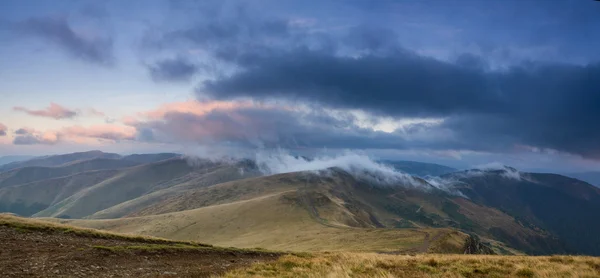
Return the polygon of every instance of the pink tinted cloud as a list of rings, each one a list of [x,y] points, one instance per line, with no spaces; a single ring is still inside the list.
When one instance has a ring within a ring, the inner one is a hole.
[[[201,116],[216,110],[234,110],[244,108],[250,108],[259,106],[263,106],[250,101],[202,101],[191,100],[183,102],[177,102],[164,104],[158,108],[153,110],[138,113],[139,116],[149,119],[156,120],[163,118],[166,114],[171,113],[191,114]],[[133,119],[129,118],[130,122]]]
[[[15,132],[16,136],[13,141],[14,144],[21,145],[52,144],[55,144],[59,142],[68,141],[78,143],[92,143],[100,140],[113,141],[115,142],[123,140],[134,140],[136,135],[136,128],[128,126],[104,124],[86,127],[82,126],[71,126],[63,128],[57,131],[50,130],[46,131],[40,131],[29,128],[20,128]]]
[[[131,140],[135,139],[136,129],[132,127],[128,126],[117,125],[107,124],[102,125],[97,125],[88,127],[78,126],[73,126],[64,128],[60,131],[60,135],[68,138],[77,138],[75,137],[88,138],[101,139],[114,141],[127,140]]]
[[[23,107],[13,107],[13,110],[18,111],[24,112],[30,115],[35,116],[51,118],[57,119],[64,119],[71,118],[75,117],[78,113],[74,110],[68,109],[55,103],[51,103],[49,107],[39,110],[34,110]]]
[[[58,133],[54,131],[40,131],[30,128],[21,128],[15,131],[16,135],[13,140],[13,144],[18,145],[39,145],[41,144],[50,145],[54,144],[58,142],[60,138]]]
[[[293,126],[297,124],[298,119],[289,117],[301,116],[303,113],[285,105],[278,105],[249,101],[198,101],[193,100],[184,102],[168,103],[156,109],[137,113],[135,116],[128,116],[121,119],[122,123],[136,128],[138,132],[138,139],[145,141],[171,142],[216,143],[233,143],[250,144],[256,146],[263,146],[267,144],[274,144],[286,139],[282,138],[281,134],[289,135],[289,130],[293,130]]]
[[[3,125],[5,124],[0,123],[0,136],[5,136],[7,133],[7,128],[8,130],[7,126]]]

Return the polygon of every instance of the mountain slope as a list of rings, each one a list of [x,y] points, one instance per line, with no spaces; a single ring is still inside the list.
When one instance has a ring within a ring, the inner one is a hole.
[[[240,247],[259,247],[277,250],[308,251],[332,251],[339,250],[366,251],[393,251],[418,249],[430,238],[437,240],[453,231],[446,229],[391,229],[357,228],[334,225],[325,225],[315,220],[307,210],[288,201],[293,190],[261,196],[251,199],[178,212],[151,216],[105,220],[61,220],[73,225],[96,228],[128,233],[152,235],[175,239],[184,239],[189,240],[200,239],[211,244]],[[454,252],[459,252],[463,241],[460,241]],[[461,233],[455,236],[463,237]]]
[[[0,188],[0,211],[15,213],[24,216],[30,216],[58,203],[84,189],[88,188],[113,177],[120,172],[117,170],[104,170],[100,171],[89,171],[67,176],[42,180],[20,185]]]
[[[18,185],[55,178],[64,177],[71,175],[88,171],[105,170],[111,170],[132,167],[142,164],[137,162],[127,160],[104,158],[95,158],[93,159],[73,162],[59,167],[51,167],[31,166],[14,169],[0,173],[0,188]]]
[[[581,180],[591,184],[597,187],[600,187],[600,172],[580,172],[578,173],[574,173],[564,174],[567,176]]]
[[[262,250],[248,250],[218,247],[194,242],[170,241],[165,239],[123,235],[50,223],[0,214],[0,269],[3,277],[172,277],[211,277],[236,268],[245,267],[257,262],[273,261],[284,254]]]
[[[446,176],[454,179],[458,182],[456,186],[473,201],[484,206],[496,208],[516,218],[521,225],[529,227],[535,230],[543,229],[561,240],[564,244],[567,251],[587,254],[600,255],[600,238],[596,235],[600,234],[600,223],[596,220],[600,218],[600,189],[581,181],[555,174],[520,173],[518,176],[508,177],[506,169],[472,174],[459,173]],[[510,243],[510,239],[506,238],[502,231],[489,231],[495,233],[497,238]]]
[[[169,196],[141,210],[132,211],[127,218],[100,220],[64,220],[71,224],[123,232],[145,234],[178,239],[192,239],[202,238],[207,242],[217,244],[228,244],[240,247],[258,247],[291,250],[364,250],[394,252],[423,252],[429,250],[431,242],[452,238],[451,234],[461,237],[464,243],[465,235],[443,227],[454,227],[461,228],[463,224],[472,231],[486,231],[481,223],[471,223],[469,219],[456,211],[463,203],[454,200],[455,196],[427,187],[429,191],[402,186],[382,187],[373,185],[339,169],[333,169],[326,173],[318,174],[307,172],[293,173],[245,179],[193,189],[183,194]],[[527,235],[544,242],[545,237],[537,232],[518,225],[512,217],[492,209],[474,210],[478,218],[487,219],[488,214],[504,221],[485,225],[513,227],[506,232],[516,237]],[[496,246],[499,252],[511,252],[508,247]],[[447,248],[456,251],[461,248],[455,244]],[[405,233],[412,234],[407,239]]]
[[[121,157],[120,155],[111,153],[106,153],[99,151],[89,151],[87,152],[82,152],[59,155],[55,155],[49,156],[38,157],[24,161],[14,162],[3,165],[0,166],[0,172],[6,171],[19,168],[32,166],[51,167],[56,167],[73,162],[78,161],[87,160],[96,158],[100,158],[117,159]]]
[[[34,215],[38,217],[54,217],[83,218],[121,204],[138,198],[143,197],[140,201],[143,207],[144,199],[152,201],[154,196],[160,198],[160,193],[152,194],[159,191],[168,195],[169,192],[175,192],[179,189],[199,187],[213,184],[210,182],[220,182],[249,176],[253,173],[249,171],[245,174],[231,174],[239,172],[240,165],[225,164],[207,161],[197,162],[192,165],[186,160],[179,157],[120,170],[118,174],[92,186],[88,187]],[[231,171],[221,172],[222,176],[211,179],[205,176],[223,168],[227,168]],[[122,216],[117,210],[115,215]]]

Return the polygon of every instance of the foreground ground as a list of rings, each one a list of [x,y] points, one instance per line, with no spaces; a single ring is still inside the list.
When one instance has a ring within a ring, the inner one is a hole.
[[[233,270],[227,273],[225,277],[600,277],[600,258],[594,257],[566,256],[547,256],[543,257],[527,256],[469,255],[435,254],[407,255],[389,255],[370,253],[323,253],[304,256],[286,255],[274,262],[254,264],[250,267]]]
[[[552,256],[548,257],[438,254],[397,255],[371,253],[331,252],[297,253],[281,253],[258,250],[223,248],[191,242],[166,240],[157,238],[116,234],[49,223],[0,214],[0,273],[2,277],[210,277],[600,277],[600,258],[576,256]]]
[[[281,254],[257,250],[247,250],[228,248],[221,248],[195,243],[171,241],[146,237],[127,236],[41,223],[8,216],[0,216],[0,277],[147,277],[206,277],[223,273],[234,268],[247,267],[254,263],[276,260]]]

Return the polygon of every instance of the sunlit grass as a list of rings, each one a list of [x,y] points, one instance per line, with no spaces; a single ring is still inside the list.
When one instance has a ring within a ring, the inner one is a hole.
[[[600,258],[576,256],[511,256],[428,254],[412,256],[408,255],[386,255],[370,253],[321,253],[311,257],[300,257],[293,255],[287,255],[274,262],[256,264],[248,268],[235,270],[223,275],[227,277],[600,277]]]

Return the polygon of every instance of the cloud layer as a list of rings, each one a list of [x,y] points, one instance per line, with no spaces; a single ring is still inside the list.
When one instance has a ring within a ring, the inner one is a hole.
[[[180,58],[176,58],[174,59],[168,59],[159,61],[153,65],[148,67],[148,69],[153,80],[159,82],[165,81],[176,82],[185,81],[189,81],[192,76],[198,71],[198,67],[190,62]]]
[[[256,15],[246,6],[237,10],[219,6],[214,14],[195,22],[189,27],[167,31],[155,43],[164,47],[166,42],[201,48],[205,54],[220,62],[225,73],[210,77],[199,84],[196,91],[199,99],[272,101],[295,102],[311,106],[317,111],[331,109],[358,110],[378,116],[399,119],[409,117],[445,119],[443,124],[429,129],[431,136],[441,133],[451,134],[451,141],[439,140],[439,145],[423,143],[433,148],[456,148],[480,151],[501,152],[523,146],[567,152],[590,158],[600,158],[600,132],[593,123],[600,121],[600,111],[593,105],[600,102],[600,78],[600,64],[592,61],[582,64],[533,60],[512,62],[501,67],[491,66],[491,61],[479,53],[460,53],[450,60],[421,54],[419,50],[409,50],[400,42],[401,32],[375,24],[369,25],[359,24],[333,32],[324,32],[280,18]],[[321,130],[307,123],[314,129],[313,138],[319,138]],[[360,145],[368,145],[372,138],[366,136]],[[401,140],[396,142],[385,146],[403,145]],[[315,141],[319,143],[332,143],[336,147],[342,143]]]
[[[13,110],[23,112],[33,116],[46,117],[56,119],[56,120],[73,118],[78,114],[75,110],[71,110],[55,103],[51,103],[50,106],[44,109],[38,110],[29,109],[24,107],[14,107]]]
[[[68,54],[75,58],[89,62],[102,65],[110,65],[114,62],[113,51],[113,40],[109,37],[103,37],[91,34],[84,34],[75,30],[64,15],[59,17],[33,17],[23,21],[13,24],[12,29],[19,34],[27,35],[38,38],[55,45],[61,48]]]
[[[14,135],[15,144],[55,144],[63,142],[138,142],[259,148],[321,149],[422,150],[458,159],[465,153],[538,155],[554,154],[600,160],[600,130],[595,126],[600,119],[600,53],[600,17],[600,6],[594,1],[527,1],[509,0],[492,3],[470,0],[452,1],[296,1],[158,1],[139,4],[106,2],[91,6],[64,4],[76,8],[69,12],[62,8],[34,11],[23,5],[20,12],[8,9],[6,21],[0,22],[2,29],[55,46],[70,56],[97,65],[120,65],[105,68],[100,72],[82,73],[82,77],[98,77],[99,82],[111,82],[109,88],[120,94],[147,92],[149,98],[134,104],[127,103],[121,98],[107,99],[92,105],[104,108],[111,117],[92,109],[72,110],[53,103],[47,108],[38,110],[14,106],[15,111],[53,119],[76,119],[77,126],[55,126],[54,130],[19,129]],[[166,102],[190,97],[195,100],[181,102]],[[142,107],[147,111],[131,111],[128,107]],[[73,86],[80,92],[81,85],[73,79]],[[61,68],[53,64],[49,70],[60,72]],[[175,82],[167,87],[153,83]],[[93,90],[103,90],[105,83],[97,85]],[[164,104],[149,111],[158,101]],[[106,125],[96,125],[104,117]],[[48,65],[35,63],[41,68]]]
[[[135,139],[136,130],[131,127],[119,125],[104,124],[106,125],[95,125],[86,127],[82,126],[70,126],[57,130],[45,130],[43,131],[30,128],[21,128],[15,131],[15,136],[13,140],[13,144],[18,145],[35,145],[44,144],[51,145],[63,142],[72,142],[84,144],[90,144],[99,141],[105,141],[116,142]]]

